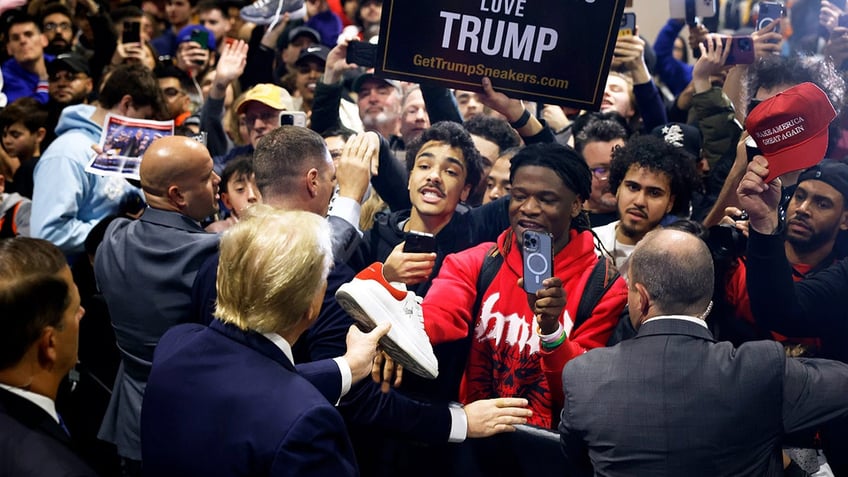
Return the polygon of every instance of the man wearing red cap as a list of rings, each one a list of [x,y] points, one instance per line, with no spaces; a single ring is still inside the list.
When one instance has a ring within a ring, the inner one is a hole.
[[[747,268],[747,285],[752,311],[758,322],[776,331],[820,338],[822,343],[822,356],[848,362],[848,349],[844,345],[848,339],[848,322],[845,315],[848,308],[848,259],[843,259],[813,276],[793,284],[792,272],[784,249],[782,233],[788,227],[790,235],[805,232],[805,222],[799,222],[796,217],[789,217],[787,224],[782,224],[777,212],[781,194],[781,182],[777,180],[765,181],[775,175],[767,158],[757,155],[748,166],[737,191],[740,204],[749,214],[750,222]],[[823,447],[829,463],[835,475],[848,475],[848,456],[845,452],[848,441],[848,421],[844,417],[830,423],[821,430]],[[824,175],[818,175],[815,180],[820,181]]]

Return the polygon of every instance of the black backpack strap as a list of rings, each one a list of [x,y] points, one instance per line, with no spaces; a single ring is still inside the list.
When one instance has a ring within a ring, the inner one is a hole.
[[[476,288],[477,294],[474,305],[472,309],[472,317],[475,321],[479,314],[485,290],[491,285],[494,278],[500,269],[503,263],[503,257],[500,253],[495,243],[487,252],[481,267],[476,284]],[[473,332],[473,325],[469,330],[469,338]]]
[[[598,260],[591,273],[578,305],[577,311],[572,331],[577,329],[581,325],[590,317],[596,305],[609,289],[619,276],[619,272],[610,258],[604,256]]]
[[[456,400],[459,394],[460,383],[465,370],[470,351],[476,321],[479,315],[484,294],[503,264],[503,257],[499,252],[496,245],[492,245],[485,255],[476,284],[476,296],[468,331],[466,337],[458,340],[434,345],[434,351],[440,363],[439,375],[436,381],[428,384],[429,397],[444,400]]]

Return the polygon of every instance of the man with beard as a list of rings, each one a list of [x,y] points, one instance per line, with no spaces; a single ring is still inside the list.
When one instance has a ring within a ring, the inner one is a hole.
[[[51,4],[42,11],[41,16],[41,28],[48,42],[44,50],[47,54],[54,55],[71,52],[75,30],[70,10],[62,4]]]
[[[611,189],[616,194],[619,219],[604,226],[593,228],[597,236],[598,254],[607,253],[615,262],[622,275],[626,276],[626,262],[636,245],[646,234],[659,226],[667,214],[687,216],[693,191],[697,189],[700,178],[690,154],[682,149],[654,136],[639,136],[631,139],[623,146],[613,150],[609,179]]]
[[[80,56],[74,53],[64,53],[57,56],[55,60],[47,65],[48,75],[48,86],[49,98],[47,103],[48,113],[47,132],[41,148],[45,149],[56,138],[55,129],[62,111],[67,106],[88,103],[88,98],[93,88],[93,81],[90,75],[90,69],[88,63]]]
[[[590,198],[582,205],[589,215],[590,223],[595,227],[600,227],[616,220],[617,216],[616,208],[617,200],[610,186],[610,166],[613,152],[616,148],[624,145],[628,136],[626,129],[617,121],[613,119],[599,119],[591,121],[576,135],[574,143],[576,149],[581,155],[592,172],[592,188]]]
[[[795,281],[801,281],[832,265],[840,256],[836,248],[837,238],[841,231],[848,230],[848,164],[825,159],[818,165],[804,171],[799,177],[797,186],[787,207],[784,248]],[[746,287],[747,273],[745,262],[741,260],[727,281],[727,300],[734,307],[737,318],[755,323]],[[795,351],[816,354],[817,340],[802,340],[790,338],[771,332],[770,337],[791,346]],[[765,337],[759,334],[750,339],[759,339]]]
[[[73,13],[68,7],[61,3],[51,3],[40,10],[40,26],[48,42],[43,51],[49,55],[60,55],[73,52],[85,59],[89,65],[93,82],[98,83],[104,67],[109,64],[116,47],[117,36],[112,23],[105,12],[101,10],[93,0],[80,2],[87,10],[84,21],[88,24],[75,24]]]

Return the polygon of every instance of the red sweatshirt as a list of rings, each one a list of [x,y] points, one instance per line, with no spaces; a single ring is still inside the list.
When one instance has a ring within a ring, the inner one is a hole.
[[[618,321],[626,302],[627,292],[623,280],[618,279],[595,307],[591,316],[576,330],[572,330],[573,322],[560,317],[569,339],[552,351],[543,351],[536,329],[535,317],[529,306],[526,293],[516,285],[523,269],[520,247],[513,240],[507,245],[505,240],[513,235],[505,232],[498,239],[498,248],[505,258],[504,263],[484,295],[479,316],[470,317],[476,296],[476,284],[483,261],[492,244],[488,243],[447,256],[423,303],[425,329],[434,345],[467,337],[469,324],[474,323],[475,328],[468,365],[465,374],[461,400],[466,403],[481,399],[500,397],[523,397],[529,400],[533,414],[530,424],[552,428],[558,420],[558,413],[563,403],[561,374],[564,366],[569,360],[592,348],[604,346]],[[594,252],[593,237],[589,231],[580,233],[571,230],[569,244],[554,257],[555,276],[562,279],[567,301],[566,309],[571,318],[575,317],[581,296],[594,266],[598,259]]]

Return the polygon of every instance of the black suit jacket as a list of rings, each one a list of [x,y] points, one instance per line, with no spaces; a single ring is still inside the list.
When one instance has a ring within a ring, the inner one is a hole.
[[[726,342],[716,342],[708,330],[696,323],[678,319],[662,319],[644,322],[636,337],[613,347],[592,350],[565,365],[563,380],[566,398],[560,426],[563,447],[572,464],[586,470],[585,453],[587,449],[596,475],[707,476],[730,475],[783,475],[780,446],[783,435],[848,413],[848,365],[834,361],[787,359],[780,343],[769,341],[748,342],[737,348]]]
[[[49,414],[35,404],[4,389],[0,389],[0,476],[28,476],[49,477],[96,476],[95,472],[84,463],[73,451],[70,438]]]

